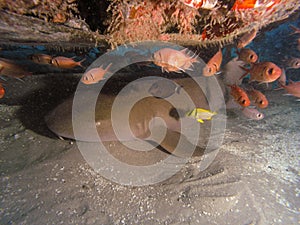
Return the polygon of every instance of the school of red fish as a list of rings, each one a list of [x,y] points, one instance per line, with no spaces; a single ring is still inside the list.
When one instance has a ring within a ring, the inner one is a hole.
[[[300,58],[293,57],[285,59],[285,68],[281,68],[272,62],[268,61],[264,61],[260,62],[257,53],[249,48],[245,48],[256,37],[258,30],[254,29],[239,38],[236,43],[236,50],[237,58],[234,58],[221,68],[222,60],[222,51],[220,48],[215,54],[206,64],[200,74],[207,77],[218,75],[223,76],[223,81],[228,88],[232,99],[241,110],[246,117],[257,120],[264,118],[263,114],[256,109],[265,109],[269,104],[266,96],[258,90],[254,89],[251,83],[256,82],[259,84],[266,84],[277,81],[280,88],[284,88],[288,94],[292,95],[300,99],[300,82],[295,82],[291,80],[287,81],[285,70],[290,69],[300,69]],[[163,48],[154,52],[150,60],[157,66],[161,67],[162,72],[173,72],[180,73],[189,70],[193,70],[193,64],[198,62],[196,55],[191,53],[188,49],[178,50],[170,48]],[[75,61],[74,57],[70,58],[62,56],[52,56],[45,54],[34,54],[29,57],[34,63],[51,66],[63,69],[72,69],[76,67],[85,68],[82,64],[85,60],[85,58],[79,61]],[[0,58],[0,75],[8,76],[19,79],[32,74],[16,62],[8,59]],[[85,85],[89,85],[97,83],[104,79],[106,74],[108,74],[112,63],[106,66],[102,66],[88,70],[82,76],[80,81]],[[0,83],[0,99],[5,95],[5,83]],[[300,34],[300,29],[291,25],[290,27],[293,31],[290,35],[296,35]],[[248,75],[250,75],[247,86],[242,88],[242,80]],[[183,1],[187,4],[193,4],[197,8],[200,1]],[[201,0],[202,7],[208,7],[216,1],[207,1],[205,5]],[[249,6],[239,4],[236,2],[236,7],[247,7]],[[298,46],[300,41],[298,40]]]

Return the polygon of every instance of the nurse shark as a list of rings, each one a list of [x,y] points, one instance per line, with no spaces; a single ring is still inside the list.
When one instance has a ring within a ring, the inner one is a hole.
[[[95,91],[91,90],[84,91],[85,94],[77,93],[64,101],[46,116],[46,123],[50,130],[60,137],[72,139],[85,142],[96,142],[100,140],[103,142],[116,141],[123,141],[142,140],[157,143],[164,150],[171,154],[182,157],[188,157],[189,153],[185,149],[195,149],[193,156],[200,156],[204,154],[204,148],[192,143],[183,131],[199,128],[200,124],[195,120],[185,117],[185,112],[195,108],[202,108],[216,111],[224,107],[224,95],[226,91],[222,82],[212,77],[184,78],[172,80],[184,90],[180,93],[175,93],[171,96],[167,98],[158,98],[147,93],[145,94],[158,79],[165,79],[154,77],[131,83],[126,87],[126,91],[120,93],[116,96],[108,93],[100,93],[95,103],[91,102],[88,96]],[[164,137],[155,134],[165,129]],[[75,110],[73,102],[76,95],[77,97],[77,106]],[[211,122],[205,122],[204,127],[210,128]],[[76,126],[76,135],[74,132],[74,122],[80,124]],[[98,132],[96,136],[91,133],[94,128]],[[137,97],[140,98],[131,105],[127,102],[133,102]],[[95,104],[94,110],[88,106]],[[119,128],[116,133],[115,124]],[[186,122],[192,126],[187,125],[183,126]],[[128,110],[129,114],[124,113]]]

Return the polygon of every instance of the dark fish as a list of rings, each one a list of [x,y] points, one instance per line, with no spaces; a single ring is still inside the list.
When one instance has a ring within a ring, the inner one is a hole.
[[[47,65],[51,64],[52,56],[45,54],[32,54],[31,56],[30,54],[30,59],[34,62],[38,64],[49,64]]]
[[[31,73],[27,71],[21,66],[15,63],[14,61],[2,58],[0,58],[0,75],[3,75],[16,78],[22,78],[29,75],[33,75]]]
[[[176,93],[180,93],[180,91],[181,87],[179,86],[174,82],[170,80],[164,79],[163,80],[155,82],[149,89],[149,93],[153,96],[159,98],[167,98]]]
[[[252,50],[248,48],[242,48],[241,50],[237,51],[238,56],[239,56],[238,60],[244,61],[246,63],[250,63],[248,64],[255,63],[258,59],[258,57],[256,53]]]

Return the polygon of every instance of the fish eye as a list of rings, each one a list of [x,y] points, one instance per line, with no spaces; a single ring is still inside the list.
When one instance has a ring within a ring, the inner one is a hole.
[[[271,69],[268,69],[267,73],[270,75],[273,74],[274,70],[274,68],[269,68]]]
[[[254,58],[254,55],[250,55],[249,58],[252,59]]]
[[[259,104],[262,104],[260,105],[264,104],[264,102],[262,99],[260,102],[259,100]]]
[[[257,113],[257,118],[261,118],[262,116],[262,114],[260,112],[258,115]]]
[[[208,68],[208,72],[211,73],[212,72],[212,68],[210,68],[212,67]]]
[[[247,103],[246,102],[246,100],[244,99],[240,102],[243,104]]]

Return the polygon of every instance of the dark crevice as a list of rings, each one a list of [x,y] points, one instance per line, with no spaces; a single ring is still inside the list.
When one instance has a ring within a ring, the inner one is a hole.
[[[107,27],[104,23],[108,18],[107,12],[106,11],[110,3],[109,1],[101,0],[102,1],[96,0],[92,0],[88,1],[84,0],[78,0],[78,9],[80,13],[81,18],[84,19],[89,26],[92,31],[96,31],[97,30],[102,34],[103,34]]]

